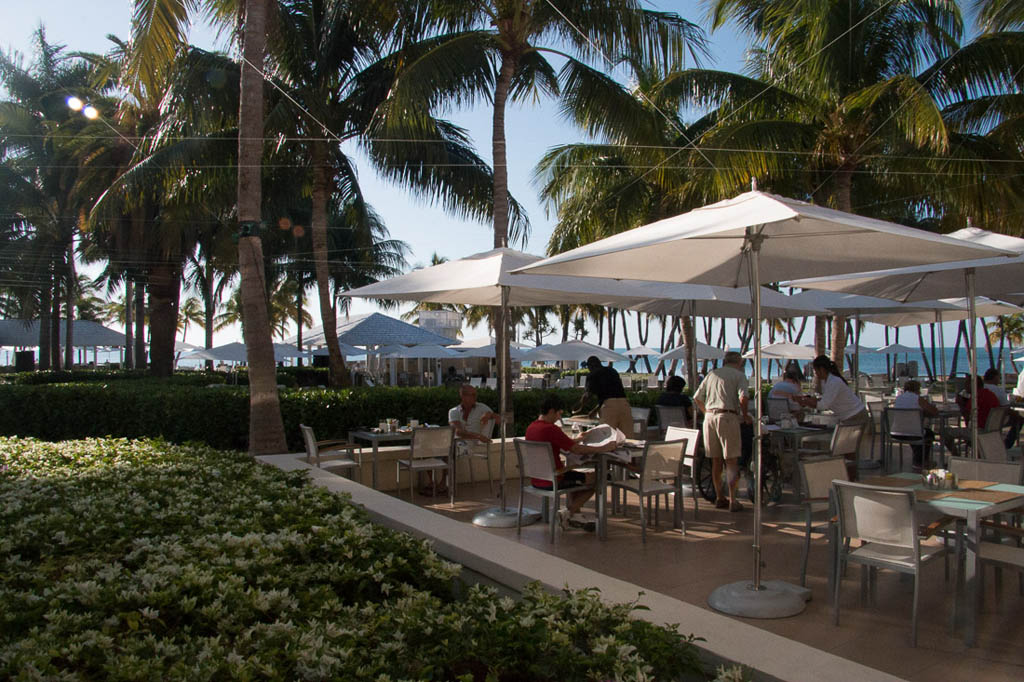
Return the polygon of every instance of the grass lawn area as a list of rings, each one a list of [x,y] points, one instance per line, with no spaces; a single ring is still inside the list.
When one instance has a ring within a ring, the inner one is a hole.
[[[241,453],[141,440],[95,439],[54,443],[0,437],[0,645],[0,679],[189,679],[483,680],[688,679],[701,675],[694,645],[673,631],[631,618],[632,605],[606,605],[592,591],[553,596],[531,588],[521,599],[501,598],[490,589],[462,584],[459,567],[442,560],[421,540],[371,524],[361,509],[308,483],[304,476],[257,464]]]

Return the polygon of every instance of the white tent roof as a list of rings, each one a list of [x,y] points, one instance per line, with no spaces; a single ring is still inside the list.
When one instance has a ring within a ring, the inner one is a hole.
[[[1003,255],[997,249],[865,217],[756,191],[751,192],[632,230],[565,252],[522,270],[527,274],[572,275],[712,284],[738,287],[748,285],[749,252],[743,250],[748,231],[762,237],[759,265],[760,283],[776,282],[801,277],[813,277]]]
[[[101,346],[122,347],[126,344],[124,334],[107,328],[96,322],[85,320],[73,320],[73,347],[97,347]],[[39,320],[6,319],[0,321],[0,346],[19,347],[37,347],[39,343]],[[63,345],[67,324],[65,319],[60,326],[60,338]]]
[[[871,315],[864,316],[861,320],[893,327],[911,326],[938,322],[937,315],[933,312],[920,311],[922,312],[911,312]],[[1024,312],[1024,308],[1019,307],[1011,304],[982,297],[977,297],[976,302],[976,317],[985,317],[1003,315],[1009,315]],[[949,298],[940,301],[954,306],[953,310],[941,310],[942,321],[962,320],[968,317],[967,298]]]
[[[761,356],[765,359],[782,359],[813,360],[816,356],[814,347],[812,347],[785,342],[778,342],[761,346]],[[744,358],[753,358],[756,352],[752,349],[743,355]]]
[[[595,355],[601,362],[613,361],[627,361],[627,357],[623,355],[602,347],[579,340],[571,340],[564,343],[553,345],[545,345],[526,352],[525,359],[532,361],[536,360],[553,361],[581,361]]]
[[[174,352],[178,353],[183,352],[191,351],[200,349],[202,347],[182,341],[176,340],[174,344]]]
[[[455,341],[403,321],[378,313],[348,317],[339,317],[337,330],[339,341],[354,346],[374,346],[394,344],[410,345],[424,344],[453,345]],[[304,335],[303,344],[308,345],[325,345],[322,325],[308,330]],[[285,341],[293,344],[297,339],[293,336]]]
[[[366,351],[344,343],[339,343],[339,349],[342,355],[347,357],[352,356],[361,356],[366,354]],[[328,347],[324,346],[309,352],[309,355],[314,356],[329,356],[329,352]]]
[[[709,359],[707,360],[723,359],[726,351],[721,349],[698,341],[696,345],[696,359],[700,360]],[[685,344],[659,355],[659,361],[681,360],[685,361],[687,357]]]
[[[791,282],[796,286],[872,295],[900,301],[917,301],[962,296],[965,292],[964,269],[975,268],[976,294],[993,297],[1019,292],[1024,278],[1024,239],[995,233],[971,227],[947,235],[966,244],[996,248],[1015,254],[1013,258],[999,257],[976,257],[972,260],[962,259],[955,262],[939,262],[929,265],[884,269],[879,267],[863,268],[861,273],[835,277],[818,277]]]
[[[476,348],[480,348],[488,346],[493,346],[496,342],[495,337],[485,336],[465,339],[450,348],[461,351]],[[527,348],[526,344],[514,341],[510,341],[509,345],[513,348]]]

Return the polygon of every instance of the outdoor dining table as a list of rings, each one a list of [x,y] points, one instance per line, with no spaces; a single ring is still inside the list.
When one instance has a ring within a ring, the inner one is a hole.
[[[977,617],[980,599],[978,587],[980,579],[978,553],[978,544],[981,540],[981,520],[1024,506],[1024,486],[992,483],[983,481],[960,481],[960,488],[953,490],[937,490],[925,489],[920,474],[900,473],[893,475],[868,478],[860,482],[869,485],[877,485],[916,490],[916,504],[957,519],[964,524],[965,569],[964,574],[965,595],[967,607],[964,611],[964,641],[967,646],[975,646]]]
[[[642,453],[647,442],[636,440],[627,440],[615,450],[588,455],[584,463],[592,463],[596,465],[595,497],[596,515],[596,533],[598,538],[603,540],[607,538],[607,509],[606,498],[608,467],[608,463],[613,460],[622,463],[627,464]]]
[[[379,444],[383,442],[411,442],[412,436],[412,429],[393,431],[381,431],[380,430],[357,430],[350,433],[350,437],[354,440],[361,440],[370,443],[372,447],[372,487],[376,490],[378,486],[378,458]]]

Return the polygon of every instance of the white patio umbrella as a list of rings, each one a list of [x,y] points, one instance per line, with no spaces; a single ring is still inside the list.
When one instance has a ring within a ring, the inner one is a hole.
[[[381,353],[383,356],[396,359],[407,358],[411,358],[416,359],[420,358],[427,359],[450,358],[464,357],[464,355],[454,350],[435,344],[422,344],[424,345],[402,346],[396,348],[392,348],[386,353]]]
[[[632,347],[623,352],[627,357],[639,357],[659,355],[661,352],[646,346],[641,345]]]
[[[755,387],[760,387],[761,304],[759,284],[792,279],[792,273],[817,276],[1000,255],[1000,251],[914,229],[759,192],[752,192],[574,249],[524,269],[523,273],[613,277],[751,287],[755,327]],[[753,617],[780,617],[801,612],[808,594],[778,581],[761,583],[761,423],[755,419],[754,451],[756,472],[755,495],[754,567],[752,584],[744,581],[718,587],[708,600],[712,607],[732,614]],[[760,418],[760,401],[755,401]]]
[[[571,340],[564,343],[541,346],[525,352],[525,359],[532,361],[536,360],[551,361],[582,361],[593,355],[603,362],[628,361],[626,356],[603,347],[580,340]]]
[[[695,347],[693,357],[698,360],[720,360],[724,358],[725,354],[725,350],[697,341]],[[688,348],[684,345],[675,348],[664,353],[659,356],[659,361],[663,361],[680,360],[687,361],[688,353]]]
[[[759,347],[761,358],[776,359],[784,359],[813,360],[816,356],[814,348],[808,346],[795,344],[787,342],[777,342]],[[743,354],[743,358],[754,358],[758,349],[753,349]]]
[[[352,356],[358,356],[365,355],[367,351],[345,343],[339,342],[339,349],[342,355],[347,357]],[[329,356],[329,351],[327,347],[320,347],[308,352],[310,356]]]
[[[500,350],[495,343],[488,344],[490,345],[465,348],[459,347],[454,347],[458,357],[471,358],[499,358]],[[509,348],[509,358],[512,360],[523,360],[527,358],[528,350],[521,348],[517,345]]]
[[[234,342],[209,349],[200,349],[183,354],[182,358],[206,359],[221,362],[247,362],[247,351],[244,343]],[[287,358],[304,356],[305,353],[292,344],[273,344],[275,362],[279,362]]]
[[[966,244],[1001,250],[1003,257],[978,256],[928,265],[886,269],[875,268],[843,276],[817,277],[792,283],[797,286],[878,296],[906,302],[945,298],[965,294],[968,306],[969,334],[968,353],[971,376],[977,376],[976,304],[978,294],[996,296],[1018,292],[1024,271],[1024,239],[991,232],[970,226],[948,235]],[[977,405],[976,386],[973,380],[969,382],[972,397],[970,423],[972,443],[978,443]],[[973,454],[978,455],[976,447]]]

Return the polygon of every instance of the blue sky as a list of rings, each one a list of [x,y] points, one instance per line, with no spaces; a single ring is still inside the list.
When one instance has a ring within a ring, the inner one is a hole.
[[[70,50],[103,52],[110,46],[105,37],[110,32],[126,39],[129,34],[131,3],[127,0],[41,0],[37,2],[6,0],[0,48],[17,50],[28,56],[31,52],[31,34],[41,22],[45,27],[49,41],[64,43]],[[410,265],[427,263],[434,251],[450,260],[491,248],[493,242],[489,225],[458,220],[412,196],[399,187],[379,180],[366,163],[360,163],[360,180],[365,194],[384,219],[393,237],[407,242],[410,247]],[[532,170],[545,151],[555,145],[584,139],[582,133],[560,119],[556,104],[550,100],[543,100],[535,105],[511,107],[506,118],[509,155],[509,181],[511,191],[526,208],[532,223],[532,233],[525,250],[542,254],[553,226],[553,221],[538,200],[536,189],[531,182]],[[746,41],[728,27],[710,35],[713,61],[707,65],[726,70],[740,70]],[[481,156],[490,160],[491,112],[485,104],[471,110],[451,112],[450,118],[470,132]],[[691,20],[706,26],[704,3],[691,0],[649,2],[650,7],[665,11],[674,11]],[[199,25],[192,30],[192,42],[203,47],[226,46],[209,26]],[[863,334],[866,345],[882,345],[882,329],[872,324]],[[239,333],[235,330],[217,334],[217,344],[235,340]],[[373,308],[365,302],[355,302],[354,312],[367,312]],[[189,342],[200,342],[202,332],[198,329],[189,334]],[[631,332],[631,341],[636,342],[636,334]],[[309,307],[316,314],[316,304]],[[652,331],[652,340],[659,335]]]

